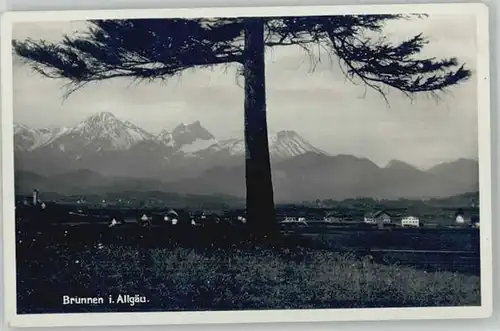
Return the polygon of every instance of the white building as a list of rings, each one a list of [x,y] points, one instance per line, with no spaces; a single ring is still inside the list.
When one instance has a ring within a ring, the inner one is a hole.
[[[283,223],[294,223],[298,224],[307,225],[307,221],[305,217],[300,217],[286,216],[282,222]]]
[[[463,216],[464,215],[457,215],[455,219],[455,222],[458,224],[465,224],[465,220]]]
[[[420,225],[420,221],[418,217],[410,216],[406,216],[408,217],[403,217],[401,221],[401,226],[404,227],[419,227]]]
[[[109,227],[113,227],[117,225],[118,225],[118,221],[114,218],[110,221],[112,222],[107,226]]]
[[[144,227],[153,225],[152,224],[152,217],[149,216],[144,213],[139,219],[139,221],[142,225]]]
[[[328,223],[333,223],[342,222],[342,218],[334,213],[327,213],[323,219],[323,222]]]
[[[331,216],[326,216],[328,217],[324,217],[323,220],[326,223],[338,223],[342,221],[339,217]]]
[[[164,220],[165,222],[169,222],[173,225],[176,225],[178,223],[178,219],[174,216],[170,217],[168,216],[164,216]]]
[[[164,220],[165,222],[169,222],[173,225],[175,225],[178,223],[179,215],[175,210],[171,209],[166,213],[166,215],[164,216]]]
[[[390,224],[391,222],[391,215],[385,211],[381,210],[373,213],[368,213],[364,215],[364,223],[371,224]]]
[[[455,224],[459,226],[474,225],[475,221],[471,215],[466,215],[462,210],[458,210],[455,214],[454,216],[455,218]]]

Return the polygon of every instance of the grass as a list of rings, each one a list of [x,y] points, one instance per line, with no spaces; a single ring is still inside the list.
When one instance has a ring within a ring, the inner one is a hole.
[[[18,313],[106,311],[167,311],[200,310],[337,308],[456,306],[480,305],[480,277],[448,272],[428,272],[397,264],[383,265],[374,263],[368,258],[362,259],[346,254],[310,249],[216,249],[208,250],[185,248],[141,248],[111,245],[101,248],[89,247],[85,249],[71,250],[64,246],[55,246],[18,250]],[[110,294],[145,295],[150,302],[132,306],[124,304],[90,306],[74,305],[62,305],[62,296],[106,296]]]

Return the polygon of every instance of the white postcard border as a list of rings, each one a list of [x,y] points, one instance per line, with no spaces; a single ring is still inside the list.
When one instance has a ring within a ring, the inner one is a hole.
[[[1,216],[3,224],[4,258],[4,296],[5,317],[11,327],[155,325],[288,322],[385,320],[483,318],[491,316],[493,296],[492,289],[492,253],[491,236],[492,232],[491,185],[491,154],[489,36],[488,7],[482,3],[438,4],[304,6],[282,7],[257,7],[166,9],[59,11],[33,11],[4,13],[1,17],[1,100],[2,104],[1,125],[2,156]],[[209,17],[288,16],[356,14],[419,13],[451,15],[456,14],[475,14],[477,19],[477,67],[476,72],[478,79],[478,148],[480,176],[480,209],[481,297],[482,305],[477,307],[388,308],[293,310],[226,311],[208,312],[159,312],[109,313],[52,314],[16,314],[16,291],[15,227],[13,206],[15,202],[13,158],[13,84],[12,61],[12,25],[16,22],[66,21],[73,20],[131,18],[158,18],[179,17],[186,18]]]

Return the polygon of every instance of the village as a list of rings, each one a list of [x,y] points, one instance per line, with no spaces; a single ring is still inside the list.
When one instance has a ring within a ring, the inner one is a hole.
[[[437,222],[432,222],[432,218],[428,221],[423,221],[420,217],[412,215],[404,216],[398,213],[393,213],[383,210],[377,210],[377,211],[365,213],[362,218],[357,219],[347,218],[336,212],[330,212],[326,211],[324,217],[319,217],[315,216],[309,217],[307,215],[299,216],[281,216],[281,223],[295,223],[307,226],[311,223],[341,224],[346,225],[357,223],[361,223],[369,225],[373,225],[379,228],[404,227],[418,228],[423,227],[436,227],[444,225]],[[479,228],[479,218],[474,215],[468,215],[463,211],[459,209],[447,220],[447,227],[474,227]]]
[[[142,202],[137,206],[126,206],[131,202],[125,202],[120,199],[113,201],[102,200],[98,203],[91,203],[82,198],[76,200],[54,201],[42,201],[39,191],[34,189],[31,196],[21,195],[16,197],[16,217],[25,219],[44,218],[46,222],[80,222],[93,221],[108,222],[110,227],[126,223],[139,223],[144,226],[160,225],[167,223],[171,225],[179,225],[188,223],[192,226],[201,226],[210,223],[218,223],[225,222],[235,225],[246,225],[246,214],[244,208],[217,209],[211,208],[169,208],[164,205],[154,205]],[[300,228],[321,226],[351,228],[376,228],[380,229],[403,228],[479,228],[479,217],[477,213],[466,208],[448,209],[438,214],[426,212],[421,214],[409,212],[404,208],[390,210],[382,209],[365,211],[358,208],[347,210],[341,210],[334,208],[304,206],[299,205],[281,205],[276,207],[277,221],[284,227]]]

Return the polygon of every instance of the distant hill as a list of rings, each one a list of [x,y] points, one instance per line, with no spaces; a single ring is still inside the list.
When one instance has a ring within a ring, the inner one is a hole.
[[[410,166],[399,164],[394,164],[381,168],[370,160],[347,155],[331,156],[313,153],[307,153],[283,161],[273,163],[272,169],[275,197],[276,201],[289,202],[330,198],[336,200],[340,200],[348,198],[365,197],[394,199],[401,198],[415,198],[422,199],[436,197],[446,197],[467,192],[478,191],[479,186],[478,163],[474,161],[470,160],[471,164],[475,162],[476,166],[470,168],[466,171],[461,167],[455,172],[454,163],[449,163],[450,170],[444,170],[446,175],[432,171],[423,171]],[[198,177],[179,181],[169,184],[175,191],[204,193],[211,192],[218,192],[241,196],[245,195],[244,165],[229,167],[219,167],[211,169]]]
[[[273,163],[272,167],[275,196],[276,202],[312,201],[316,199],[326,199],[341,200],[349,198],[364,197],[392,199],[404,198],[415,199],[442,198],[469,192],[479,191],[478,178],[478,162],[471,160],[460,160],[424,171],[411,166],[395,162],[385,167],[380,167],[369,160],[348,155],[331,156],[311,152]],[[99,193],[129,191],[145,192],[155,190],[165,192],[174,192],[182,194],[198,194],[203,195],[222,194],[245,198],[245,173],[243,163],[226,166],[215,166],[198,175],[180,180],[158,179],[117,176],[103,176],[90,170],[80,170],[52,176],[41,176],[31,172],[17,171],[16,176],[16,188],[20,191],[31,191],[34,187],[43,190],[64,193]]]

